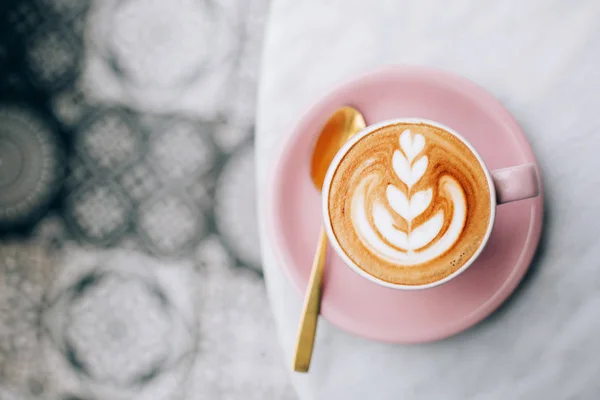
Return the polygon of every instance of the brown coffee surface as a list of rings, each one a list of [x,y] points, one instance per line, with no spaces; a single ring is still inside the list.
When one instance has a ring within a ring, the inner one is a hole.
[[[328,209],[333,232],[342,249],[350,259],[366,273],[389,283],[405,285],[422,285],[438,281],[452,274],[469,261],[482,245],[486,236],[491,216],[490,190],[486,174],[476,156],[465,143],[448,131],[425,123],[401,123],[380,128],[360,139],[345,155],[334,173],[328,195]]]

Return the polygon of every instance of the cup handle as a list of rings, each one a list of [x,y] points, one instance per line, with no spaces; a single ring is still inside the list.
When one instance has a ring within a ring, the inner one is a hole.
[[[496,192],[497,204],[502,204],[514,201],[526,199],[538,196],[540,192],[539,181],[537,170],[534,164],[525,164],[496,170],[491,172]]]

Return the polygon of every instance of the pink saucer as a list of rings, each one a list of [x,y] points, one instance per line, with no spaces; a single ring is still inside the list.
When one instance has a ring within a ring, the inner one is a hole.
[[[368,124],[399,117],[419,117],[441,122],[463,134],[476,148],[491,170],[526,163],[537,163],[523,132],[506,109],[486,91],[464,78],[442,71],[419,67],[396,66],[386,68],[351,81],[339,87],[318,103],[303,117],[286,142],[273,167],[273,188],[266,206],[268,233],[280,263],[299,291],[299,296],[304,294],[322,220],[320,195],[312,185],[309,175],[310,158],[316,135],[334,110],[343,105],[351,105],[362,111]],[[419,343],[442,339],[469,328],[486,317],[510,296],[528,269],[541,235],[544,198],[540,197],[499,206],[495,225],[487,246],[478,260],[464,273],[448,283],[435,288],[418,291],[403,291],[381,287],[356,274],[330,249],[325,275],[321,313],[332,323],[349,332],[375,340],[399,343]]]

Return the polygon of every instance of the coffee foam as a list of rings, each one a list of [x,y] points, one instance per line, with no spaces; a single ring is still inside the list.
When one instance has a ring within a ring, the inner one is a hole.
[[[479,249],[486,235],[491,216],[491,200],[487,176],[475,154],[457,137],[441,128],[423,123],[402,123],[381,128],[360,139],[343,157],[333,176],[329,194],[329,212],[333,233],[347,256],[365,272],[389,283],[405,285],[422,285],[440,280],[461,268]]]

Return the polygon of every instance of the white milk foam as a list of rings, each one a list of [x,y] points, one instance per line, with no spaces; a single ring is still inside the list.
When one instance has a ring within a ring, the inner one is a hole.
[[[425,138],[419,134],[413,135],[407,128],[400,136],[400,149],[394,152],[391,162],[391,166],[397,176],[408,188],[407,193],[390,183],[386,189],[386,196],[390,207],[408,223],[408,229],[405,233],[394,225],[394,217],[383,204],[376,201],[371,209],[367,209],[365,195],[375,181],[373,176],[365,177],[353,195],[351,205],[351,215],[354,228],[363,245],[382,259],[392,263],[408,266],[420,264],[436,259],[457,243],[465,224],[467,211],[466,197],[463,188],[455,179],[449,176],[442,177],[439,183],[439,190],[445,191],[452,204],[452,215],[446,216],[441,209],[429,219],[418,226],[412,226],[413,220],[424,212],[431,204],[433,196],[433,187],[413,193],[412,188],[424,175],[428,166],[428,157],[424,155],[416,159],[425,147]],[[440,236],[446,218],[451,219],[445,232]],[[374,227],[370,222],[372,218]]]

